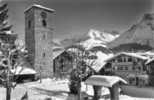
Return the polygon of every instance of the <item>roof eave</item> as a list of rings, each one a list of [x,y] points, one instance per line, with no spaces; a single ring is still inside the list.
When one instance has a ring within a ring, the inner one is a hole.
[[[55,13],[54,12],[56,11],[54,9],[48,8],[41,5],[34,4],[30,6],[25,10],[24,9],[24,13],[28,11],[32,8],[34,7],[37,8],[45,10],[49,12]]]

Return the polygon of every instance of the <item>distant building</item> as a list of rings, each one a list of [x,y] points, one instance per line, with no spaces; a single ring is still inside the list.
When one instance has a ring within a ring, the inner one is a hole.
[[[58,52],[54,52],[53,57],[53,66],[54,76],[58,78],[66,78],[68,75],[69,77],[69,75],[73,68],[73,58],[72,57],[68,52],[64,51],[60,51]]]
[[[33,5],[29,7],[29,8],[25,10],[25,41],[26,47],[28,51],[30,56],[29,60],[31,64],[37,72],[41,72],[41,75],[44,77],[52,76],[53,72],[52,63],[52,44],[53,28],[53,22],[54,10],[49,8],[44,7],[40,5]]]
[[[149,57],[144,55],[144,56],[141,54],[135,53],[131,53],[121,52],[123,53],[116,54],[116,55],[112,57],[105,61],[108,63],[108,64],[105,69],[105,72],[108,72],[114,74],[112,75],[117,75],[123,78],[128,81],[129,84],[132,85],[143,85],[141,86],[149,85],[149,81],[148,76],[149,76],[148,71],[148,69],[145,63],[146,63],[146,62],[149,58]]]
[[[154,86],[154,58],[150,59],[146,62],[146,63],[149,76],[149,85],[150,85]]]

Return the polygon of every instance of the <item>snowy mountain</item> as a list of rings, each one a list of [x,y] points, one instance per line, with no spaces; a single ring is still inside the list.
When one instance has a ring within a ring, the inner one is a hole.
[[[118,35],[114,33],[112,34],[108,32],[101,32],[97,30],[93,29],[89,29],[91,30],[87,33],[89,34],[85,34],[78,37],[67,39],[62,40],[61,43],[64,47],[70,46],[70,45],[74,44],[78,44],[82,45],[86,48],[91,48],[97,46],[101,46],[106,47],[106,44],[112,41],[119,36],[120,35]]]
[[[113,35],[109,33],[105,32],[101,32],[97,30],[91,29],[88,34],[89,39],[88,39],[80,43],[87,48],[91,48],[97,46],[101,46],[106,47],[106,44],[112,41],[117,37],[119,36],[117,35]]]
[[[108,44],[109,47],[112,48],[120,45],[125,44],[137,43],[143,45],[148,45],[152,47],[154,47],[154,14],[144,14],[143,18],[136,24],[131,26],[128,30],[123,33],[117,38],[113,41],[109,43]]]

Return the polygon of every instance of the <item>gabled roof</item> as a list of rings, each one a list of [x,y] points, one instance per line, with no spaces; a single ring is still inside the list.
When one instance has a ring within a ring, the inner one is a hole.
[[[63,53],[65,50],[61,50],[53,52],[53,57],[52,58],[53,60]]]
[[[121,55],[125,55],[133,57],[144,60],[148,60],[149,57],[143,56],[137,53],[132,53],[122,52],[117,54],[112,57],[111,57],[105,61],[109,61]]]

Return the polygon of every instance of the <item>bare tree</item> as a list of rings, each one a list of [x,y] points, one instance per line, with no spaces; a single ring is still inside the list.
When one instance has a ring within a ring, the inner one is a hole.
[[[78,100],[81,100],[81,82],[83,81],[91,75],[95,73],[95,70],[90,66],[94,66],[92,65],[95,64],[95,61],[97,57],[95,56],[97,55],[92,55],[90,51],[85,48],[81,45],[71,45],[73,46],[69,46],[67,49],[67,50],[70,54],[71,55],[72,55],[73,60],[73,64],[74,68],[72,72],[71,71],[70,80],[70,91],[74,93],[77,93],[78,95]]]
[[[1,78],[3,81],[3,85],[6,89],[7,90],[6,93],[6,100],[10,100],[11,98],[11,90],[13,87],[14,89],[17,84],[15,81],[17,81],[15,80],[19,78],[17,77],[15,77],[16,71],[18,70],[16,70],[18,66],[22,64],[22,60],[21,62],[22,57],[26,56],[25,55],[25,52],[18,50],[17,48],[11,49],[7,48],[9,49],[7,49],[8,55],[2,55],[5,57],[2,59],[6,59],[6,62],[8,63],[1,65],[5,67],[5,68],[2,75],[1,74]]]

